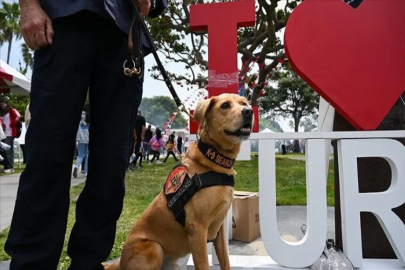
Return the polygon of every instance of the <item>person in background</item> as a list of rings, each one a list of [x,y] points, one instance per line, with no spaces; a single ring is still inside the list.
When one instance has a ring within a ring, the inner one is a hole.
[[[188,136],[185,136],[184,149],[185,149],[184,152],[186,153],[190,143],[189,140]]]
[[[144,160],[147,159],[145,160],[149,161],[150,149],[149,142],[151,139],[153,135],[152,128],[151,130],[151,125],[148,125],[148,127],[145,131],[145,137],[143,147],[144,145]]]
[[[3,95],[0,99],[0,116],[2,119],[3,127],[6,138],[2,141],[10,146],[10,149],[6,151],[5,155],[3,156],[4,160],[3,162],[4,168],[5,173],[10,173],[14,172],[14,146],[13,148],[15,138],[19,137],[17,129],[18,129],[17,125],[20,120],[21,116],[19,112],[11,106],[9,97]]]
[[[5,156],[8,149],[8,148],[5,147],[9,146],[1,141],[6,138],[6,136],[3,131],[3,125],[1,117],[0,118],[0,164],[3,165],[4,165],[4,157],[2,156]],[[3,173],[4,171],[4,169],[0,169],[0,173]]]
[[[89,125],[90,123],[90,106],[89,102],[86,102],[84,106],[84,110],[86,114],[86,120]],[[81,173],[84,174],[85,174],[84,167],[85,169],[86,164],[84,164],[88,161],[85,159],[83,159],[81,166]]]
[[[28,104],[25,111],[24,121],[25,121],[26,128],[28,131],[28,127],[31,120],[31,112],[30,114],[29,108],[30,104]]]
[[[82,118],[79,125],[79,129],[78,130],[76,139],[77,143],[77,149],[78,153],[76,161],[76,165],[74,166],[73,173],[73,177],[77,179],[77,174],[78,168],[82,163],[83,160],[85,160],[85,166],[81,169],[83,170],[85,175],[87,176],[88,168],[88,156],[89,148],[88,150],[89,140],[89,124],[86,120],[86,113],[84,110],[82,113]]]
[[[135,149],[134,147],[134,152],[131,156],[133,157],[131,163],[132,168],[137,169],[138,167],[136,165],[139,158],[139,168],[142,168],[142,161],[144,153],[144,142],[141,142],[140,147],[137,153],[136,154]]]
[[[177,163],[178,161],[178,160],[175,155],[174,151],[175,145],[173,137],[170,136],[168,142],[166,143],[167,153],[167,154],[163,162],[164,163],[166,163],[167,159],[168,159],[169,155],[172,155]]]
[[[182,154],[182,148],[183,140],[181,135],[179,134],[177,138],[177,149],[180,155]]]
[[[169,135],[169,139],[173,140],[174,142],[175,140],[175,131],[174,131]]]
[[[153,156],[149,163],[149,166],[152,166],[153,162],[155,159],[156,157],[156,164],[161,164],[160,160],[159,162],[160,154],[160,149],[161,147],[165,149],[166,149],[165,143],[164,142],[162,136],[161,130],[158,127],[156,130],[156,133],[152,138],[149,143]]]
[[[28,129],[28,127],[31,120],[31,114],[29,110],[29,108],[30,104],[28,104],[26,108],[24,117],[24,121],[26,128],[26,132]],[[23,158],[23,164],[26,164],[26,159],[25,142],[24,144],[20,144],[21,150],[22,150]]]
[[[139,110],[136,118],[135,125],[136,143],[134,149],[134,153],[136,156],[133,164],[136,165],[138,157],[139,158],[143,158],[139,154],[142,142],[144,141],[145,135],[146,120],[145,119],[141,114],[141,111]],[[140,167],[142,167],[141,162],[140,160]]]

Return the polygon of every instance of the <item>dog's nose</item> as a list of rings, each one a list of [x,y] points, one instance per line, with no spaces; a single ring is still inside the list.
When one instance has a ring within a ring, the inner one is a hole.
[[[253,109],[251,108],[246,107],[246,109],[245,107],[242,111],[242,115],[247,118],[248,118],[252,117],[253,113]]]

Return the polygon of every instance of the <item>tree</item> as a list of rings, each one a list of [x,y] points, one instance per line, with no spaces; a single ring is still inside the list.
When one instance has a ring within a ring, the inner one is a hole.
[[[309,132],[313,130],[313,129],[317,127],[317,123],[316,123],[315,119],[311,118],[312,117],[308,117],[303,120],[305,121],[301,121],[300,126],[303,127],[305,132]]]
[[[21,52],[23,57],[23,61],[25,65],[24,69],[23,67],[22,69],[21,62],[19,63],[20,65],[20,72],[24,74],[25,76],[26,72],[27,74],[28,68],[33,69],[34,59],[33,54],[34,56],[34,50],[30,49],[26,44],[27,43],[23,43],[21,46]]]
[[[260,131],[265,129],[268,128],[273,131],[278,132],[283,132],[282,128],[281,127],[278,122],[275,121],[270,119],[264,118],[260,118],[259,121],[259,129]]]
[[[278,86],[268,86],[262,99],[262,110],[264,113],[268,113],[273,117],[293,118],[293,127],[296,133],[298,132],[301,119],[304,117],[308,117],[316,115],[317,110],[319,103],[319,95],[313,90],[300,78],[294,73],[287,64],[284,69],[275,73],[274,78],[273,78],[277,85]],[[299,142],[295,141],[295,151],[299,151]]]
[[[246,95],[253,105],[257,105],[260,93],[266,86],[267,77],[277,68],[279,63],[285,62],[284,46],[279,38],[275,34],[286,26],[289,15],[301,0],[287,0],[285,6],[281,9],[276,10],[280,0],[258,0],[256,7],[256,27],[238,29],[238,51],[241,55],[243,66],[239,73],[241,83],[247,88]],[[192,33],[189,26],[189,5],[194,4],[200,4],[218,2],[225,2],[230,0],[179,0],[170,1],[164,15],[158,18],[148,20],[152,36],[156,42],[157,49],[165,56],[168,62],[181,63],[187,70],[187,74],[168,73],[169,76],[180,84],[193,85],[203,88],[207,83],[207,75],[208,63],[206,59],[207,43],[207,34],[202,32]],[[152,69],[152,78],[162,80],[158,69],[155,65]],[[256,64],[259,69],[258,75],[250,69],[251,64]]]
[[[0,9],[0,19],[1,39],[0,44],[1,46],[4,42],[8,42],[8,46],[7,63],[9,64],[13,38],[21,39],[20,24],[20,11],[18,3],[8,3],[2,0],[2,6]]]
[[[164,124],[169,118],[171,114],[177,112],[178,110],[174,100],[169,97],[165,96],[156,96],[152,98],[143,98],[140,107],[140,109],[147,122],[153,125],[157,125],[162,128]],[[172,129],[177,128],[184,128],[187,121],[181,114],[182,113],[177,113],[177,114],[171,126]]]

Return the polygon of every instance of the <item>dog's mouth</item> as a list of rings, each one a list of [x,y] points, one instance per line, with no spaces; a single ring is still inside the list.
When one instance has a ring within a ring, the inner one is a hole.
[[[228,136],[242,137],[246,137],[250,136],[252,129],[252,121],[248,121],[242,126],[238,129],[234,131],[231,131],[225,130],[225,134],[230,135]]]

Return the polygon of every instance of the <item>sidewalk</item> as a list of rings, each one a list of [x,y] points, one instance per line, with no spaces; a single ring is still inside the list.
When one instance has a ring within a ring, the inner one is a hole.
[[[15,203],[18,186],[20,174],[9,174],[11,175],[0,176],[0,231],[4,230],[6,227],[10,226]],[[78,174],[78,178],[72,178],[71,182],[71,186],[77,185],[85,181],[85,176],[79,172]]]

